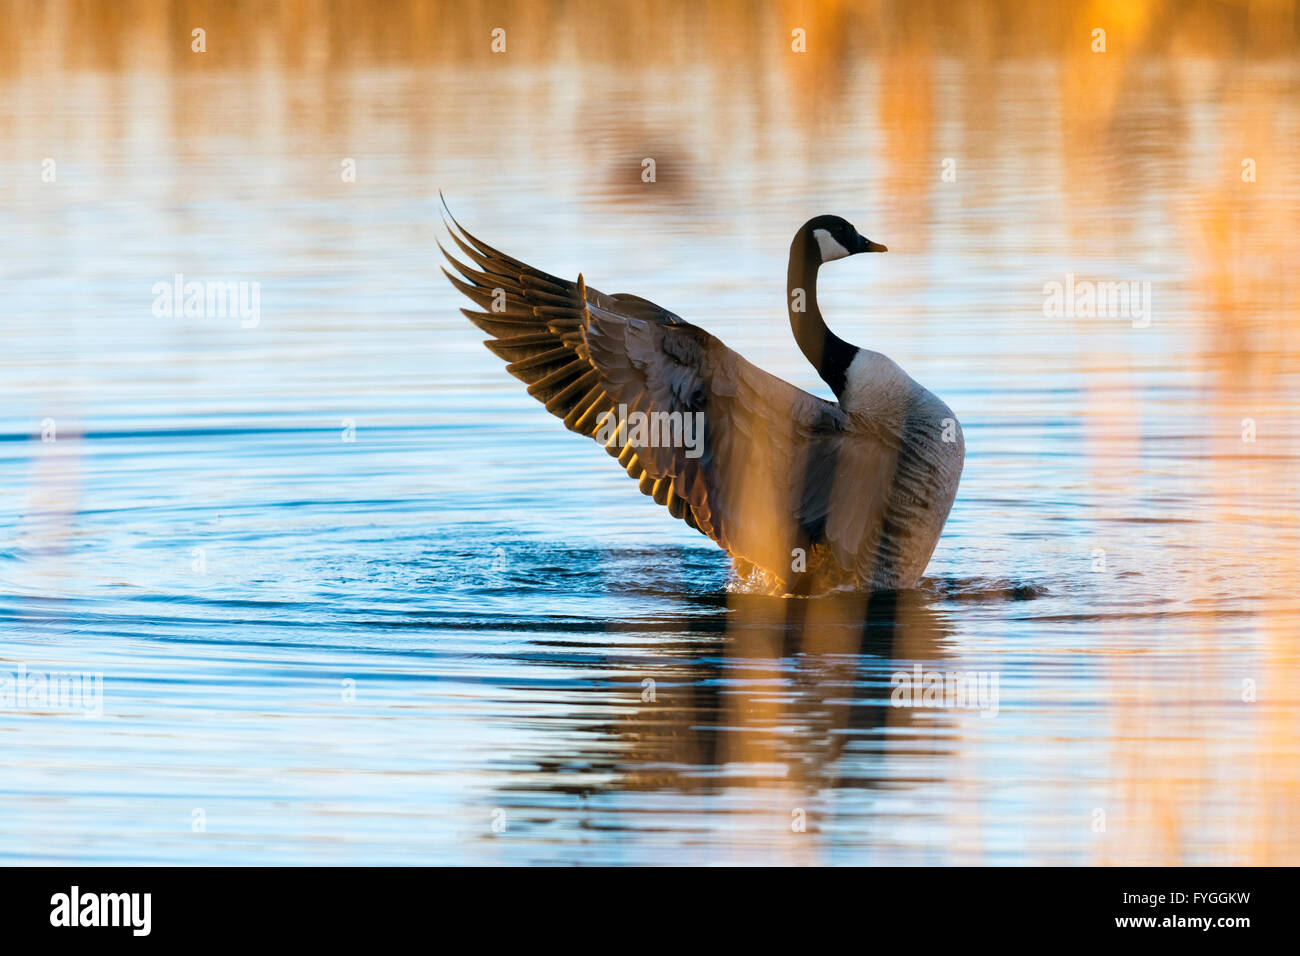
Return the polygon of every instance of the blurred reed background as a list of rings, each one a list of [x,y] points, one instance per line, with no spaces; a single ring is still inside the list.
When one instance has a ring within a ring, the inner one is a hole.
[[[0,427],[0,660],[73,664],[106,674],[104,719],[0,710],[7,769],[0,860],[157,862],[441,862],[1300,863],[1300,452],[1300,74],[1293,2],[516,2],[0,2],[0,271],[4,284]],[[659,301],[804,388],[814,381],[791,345],[781,305],[789,235],[809,215],[836,211],[892,250],[878,262],[826,271],[823,309],[844,337],[890,355],[955,408],[968,435],[968,472],[925,588],[881,616],[851,598],[788,605],[727,590],[723,557],[647,505],[598,451],[562,434],[498,368],[437,270],[438,188],[472,232],[542,269]],[[889,708],[890,676],[915,664],[1001,674],[1000,716]],[[152,284],[178,274],[262,283],[261,325],[151,316]],[[1067,276],[1152,283],[1152,323],[1044,316],[1044,284]],[[334,703],[340,679],[366,689],[346,712]],[[190,828],[197,806],[213,821],[206,840]],[[792,807],[808,811],[808,833],[790,830]],[[41,442],[44,419],[58,421],[59,442]],[[489,828],[496,807],[513,821],[503,834]]]

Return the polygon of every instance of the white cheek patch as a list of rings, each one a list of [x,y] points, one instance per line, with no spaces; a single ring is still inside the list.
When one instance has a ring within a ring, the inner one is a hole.
[[[823,263],[843,258],[850,255],[849,251],[841,244],[826,229],[814,229],[814,235],[818,242]]]

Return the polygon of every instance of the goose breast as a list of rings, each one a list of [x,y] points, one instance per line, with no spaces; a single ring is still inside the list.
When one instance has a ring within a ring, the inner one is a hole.
[[[918,383],[886,355],[862,349],[847,370],[845,392],[841,403],[847,415],[846,430],[854,442],[891,449],[892,467],[878,471],[867,480],[878,487],[837,488],[837,495],[869,494],[883,499],[879,514],[880,531],[858,537],[862,548],[850,558],[859,579],[881,588],[909,587],[917,582],[928,563],[954,501],[964,461],[965,446],[960,424],[947,404]],[[852,470],[843,470],[840,479],[853,481]]]

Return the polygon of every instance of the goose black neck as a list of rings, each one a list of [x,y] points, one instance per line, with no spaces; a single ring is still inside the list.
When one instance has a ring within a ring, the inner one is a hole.
[[[794,238],[790,252],[787,287],[787,305],[793,335],[802,352],[839,399],[843,398],[848,368],[859,349],[844,341],[827,327],[817,304],[816,281],[821,259],[819,244],[802,228]]]

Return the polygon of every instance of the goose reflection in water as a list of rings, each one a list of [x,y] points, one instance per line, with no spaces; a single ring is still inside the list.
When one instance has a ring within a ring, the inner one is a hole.
[[[610,720],[560,721],[554,729],[554,756],[536,755],[536,773],[513,774],[511,783],[493,793],[496,803],[544,830],[557,796],[596,801],[616,793],[675,794],[713,798],[701,819],[671,824],[686,829],[685,843],[743,845],[751,832],[756,846],[775,829],[790,833],[792,854],[809,850],[795,838],[835,826],[834,794],[845,789],[898,791],[944,778],[943,764],[952,757],[956,713],[938,706],[897,706],[899,674],[910,675],[918,664],[927,674],[952,672],[945,649],[952,635],[948,616],[937,607],[939,592],[950,586],[998,600],[1029,597],[1023,590],[926,581],[921,589],[873,594],[837,593],[803,600],[721,591],[695,598],[705,606],[698,612],[612,628],[681,636],[681,640],[650,645],[647,657],[629,658],[625,641],[610,679],[569,684],[584,689],[568,712],[614,711]],[[897,774],[898,767],[933,766],[934,774],[920,777]],[[725,820],[714,813],[720,805],[730,811]],[[906,755],[906,761],[891,766],[891,757]],[[568,666],[584,668],[581,656]]]

